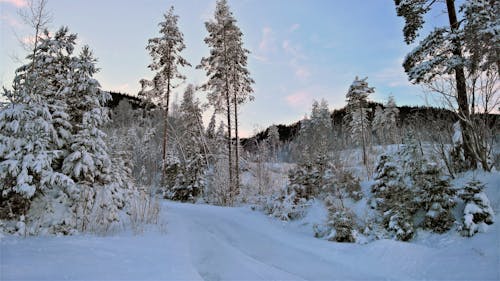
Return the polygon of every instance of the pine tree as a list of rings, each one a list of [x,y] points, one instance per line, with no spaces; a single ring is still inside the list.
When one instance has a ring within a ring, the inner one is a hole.
[[[368,86],[367,79],[368,78],[360,79],[356,77],[350,87],[346,95],[348,112],[347,118],[352,137],[356,143],[361,144],[363,149],[363,162],[366,167],[367,163],[367,158],[366,147],[368,142],[367,137],[369,121],[368,120],[368,113],[369,109],[365,108],[369,94],[374,93],[374,88]]]
[[[177,86],[174,82],[186,80],[185,76],[180,73],[179,67],[191,66],[180,54],[186,47],[184,43],[183,34],[179,31],[178,24],[178,16],[174,14],[174,7],[172,6],[164,17],[164,21],[159,23],[160,31],[160,37],[149,39],[148,44],[146,48],[154,61],[148,67],[156,73],[152,80],[141,80],[142,89],[139,95],[144,97],[147,101],[159,104],[164,111],[163,141],[162,158],[162,171],[164,177],[165,175],[165,169],[168,146],[167,147],[168,134],[168,122],[171,92]]]
[[[483,148],[475,147],[474,131],[477,130],[470,121],[470,115],[466,76],[467,72],[473,74],[481,70],[499,68],[499,46],[500,38],[498,30],[500,5],[496,0],[466,0],[462,6],[463,13],[457,14],[454,0],[445,0],[446,8],[445,12],[448,16],[449,26],[437,27],[426,36],[407,56],[403,62],[403,66],[410,80],[415,83],[430,83],[438,77],[454,74],[458,113],[462,129],[463,146],[465,158],[471,168],[476,168],[479,161],[486,168],[486,158],[478,156]],[[424,16],[433,9],[440,9],[439,5],[442,1],[426,0],[395,0],[397,14],[405,19],[404,36],[406,44],[411,44],[415,41],[424,25]]]
[[[229,156],[228,159],[229,181],[231,189],[230,193],[233,198],[239,191],[239,149],[238,120],[238,105],[243,103],[248,99],[254,99],[251,95],[252,91],[251,85],[253,82],[247,69],[247,54],[250,52],[243,47],[242,36],[244,35],[236,24],[236,20],[230,11],[226,0],[218,0],[216,6],[214,20],[204,23],[209,34],[205,39],[205,43],[211,48],[210,56],[202,59],[201,64],[197,67],[205,69],[209,78],[208,82],[201,86],[202,89],[208,91],[208,99],[211,105],[219,112],[225,111],[226,115],[228,130],[228,138],[227,143]],[[233,112],[236,143],[235,152],[235,167],[233,167],[232,144],[232,127],[231,116]],[[233,170],[235,173],[233,178]]]

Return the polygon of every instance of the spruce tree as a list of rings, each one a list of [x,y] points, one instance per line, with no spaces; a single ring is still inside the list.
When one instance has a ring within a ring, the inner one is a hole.
[[[452,227],[455,220],[451,212],[453,207],[455,206],[455,192],[451,187],[448,179],[443,177],[436,163],[427,163],[424,167],[423,173],[417,184],[419,189],[419,195],[423,209],[426,213],[423,223],[424,228],[430,229],[435,232],[440,233],[446,232]]]
[[[462,231],[462,235],[467,236],[472,236],[479,231],[483,231],[486,225],[494,224],[494,213],[489,201],[489,200],[484,192],[485,185],[477,180],[472,180],[466,184],[460,196],[465,203]]]

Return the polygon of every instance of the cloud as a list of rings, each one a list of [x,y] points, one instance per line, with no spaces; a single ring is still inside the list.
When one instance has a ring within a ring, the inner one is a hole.
[[[14,18],[8,15],[0,15],[0,21],[4,22],[9,26],[15,28],[19,28],[23,26],[23,25],[21,22]]]
[[[297,108],[303,108],[304,106],[308,107],[310,105],[312,98],[312,94],[307,90],[300,90],[298,91],[285,97],[285,101],[286,101],[288,105]]]
[[[288,40],[284,40],[282,43],[282,47],[286,54],[290,55],[289,65],[294,73],[295,77],[303,81],[307,80],[311,75],[309,68],[302,62],[308,58],[303,54],[300,45],[294,45]]]
[[[291,27],[290,25],[289,32],[291,33],[299,29],[300,28],[300,24],[297,23],[293,24]]]
[[[288,40],[284,40],[282,43],[282,47],[285,52],[290,55],[295,59],[297,60],[302,59],[306,59],[306,57],[302,52],[301,47],[298,45],[294,45]]]
[[[262,36],[261,40],[259,44],[259,50],[262,52],[272,52],[276,51],[276,41],[274,33],[271,27],[264,27],[262,30]]]
[[[0,3],[6,3],[14,6],[20,8],[25,7],[27,6],[27,2],[24,0],[0,0]]]

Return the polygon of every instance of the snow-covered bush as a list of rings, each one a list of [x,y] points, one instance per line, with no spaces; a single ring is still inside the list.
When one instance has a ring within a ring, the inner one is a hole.
[[[297,193],[289,188],[285,188],[277,195],[273,195],[268,198],[264,205],[264,212],[285,221],[298,219],[303,217],[307,209],[311,204],[310,201],[305,198],[297,196]]]
[[[222,206],[226,206],[230,204],[229,185],[229,177],[227,169],[228,165],[228,159],[223,156],[219,156],[215,161],[210,168],[206,171],[206,181],[203,196],[204,199],[207,203]]]
[[[363,194],[361,189],[360,180],[350,171],[343,169],[336,169],[334,172],[334,180],[333,178],[335,188],[346,195],[342,195],[343,198],[347,197],[351,198],[356,201],[363,199]]]
[[[133,232],[137,234],[142,233],[144,229],[145,225],[152,224],[159,224],[159,216],[161,208],[158,200],[150,189],[151,188],[141,187],[130,197],[127,212],[129,216],[131,227]]]
[[[423,228],[430,229],[435,232],[442,233],[448,231],[454,224],[455,220],[451,212],[456,203],[455,200],[455,190],[451,188],[449,179],[443,177],[436,163],[429,163],[425,166],[418,183],[420,203],[426,213],[423,223]]]
[[[342,200],[331,196],[330,196],[325,199],[325,203],[327,207],[328,211],[328,219],[326,223],[327,231],[323,233],[325,238],[331,241],[342,242],[355,242],[356,240],[357,232],[354,218],[354,214],[344,206]]]
[[[465,202],[462,231],[460,232],[465,236],[472,236],[478,232],[483,232],[487,225],[493,224],[494,220],[494,213],[489,201],[484,191],[484,184],[476,180],[468,182],[460,196]]]

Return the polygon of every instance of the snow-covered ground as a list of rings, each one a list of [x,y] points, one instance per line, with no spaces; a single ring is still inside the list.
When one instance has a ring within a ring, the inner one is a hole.
[[[481,233],[471,238],[464,238],[453,232],[444,235],[422,234],[412,243],[382,240],[363,245],[334,243],[312,237],[308,222],[322,214],[313,214],[306,217],[303,222],[285,223],[246,208],[227,208],[211,206],[163,202],[162,214],[167,223],[163,230],[153,229],[137,236],[125,232],[105,237],[82,235],[66,237],[47,237],[23,238],[8,236],[2,237],[1,244],[0,280],[214,280],[377,280],[384,279],[401,280],[424,279],[473,280],[500,280],[500,249],[498,220],[487,233]]]

